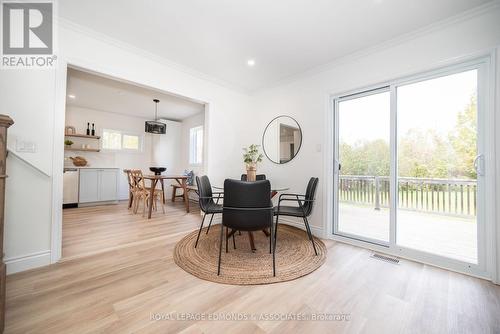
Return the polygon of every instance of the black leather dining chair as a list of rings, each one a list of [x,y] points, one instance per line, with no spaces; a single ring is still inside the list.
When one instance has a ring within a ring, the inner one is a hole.
[[[199,204],[200,208],[204,214],[202,220],[196,241],[195,246],[196,249],[203,226],[205,218],[207,214],[211,214],[210,222],[207,231],[208,234],[214,215],[218,213],[222,213],[222,205],[218,203],[222,197],[222,193],[218,192],[214,193],[213,194],[211,185],[208,176],[205,175],[201,177],[196,176],[196,180],[198,189],[199,199]]]
[[[309,181],[304,195],[300,194],[286,193],[280,195],[279,199],[278,206],[274,208],[274,214],[276,217],[276,223],[275,227],[274,238],[277,238],[278,221],[280,216],[286,216],[299,217],[303,219],[308,237],[311,240],[315,254],[317,255],[315,244],[307,218],[311,215],[315,200],[316,191],[319,179],[313,176]],[[291,202],[289,201],[298,203],[298,206],[288,206],[282,205],[282,202]],[[276,247],[276,239],[274,242],[274,247]]]
[[[218,275],[220,275],[223,234],[224,227],[234,230],[251,232],[269,228],[271,232],[270,241],[270,253],[272,253],[273,271],[273,276],[275,276],[275,247],[272,247],[273,237],[273,208],[270,195],[271,191],[270,182],[266,180],[251,182],[247,182],[236,180],[226,179],[224,183],[224,201],[220,234],[219,246]],[[226,253],[227,251],[227,241],[226,239]]]
[[[264,174],[257,174],[256,177],[256,181],[266,180],[266,175]],[[241,174],[241,181],[247,181],[247,174]]]

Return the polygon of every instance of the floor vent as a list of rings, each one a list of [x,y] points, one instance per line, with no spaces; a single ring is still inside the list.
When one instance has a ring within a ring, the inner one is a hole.
[[[373,253],[371,256],[371,258],[379,260],[386,262],[395,264],[399,264],[399,259],[385,255],[380,254],[376,253]]]

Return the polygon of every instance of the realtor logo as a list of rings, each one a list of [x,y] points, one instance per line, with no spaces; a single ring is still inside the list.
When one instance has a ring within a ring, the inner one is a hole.
[[[56,58],[53,54],[53,2],[37,2],[31,3],[14,1],[2,2],[2,68],[15,68],[51,67]]]

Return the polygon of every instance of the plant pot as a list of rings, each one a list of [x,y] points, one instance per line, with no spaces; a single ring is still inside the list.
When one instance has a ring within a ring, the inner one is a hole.
[[[71,149],[72,145],[65,145],[66,150],[67,149]]]
[[[256,166],[254,165],[247,165],[247,181],[256,181]]]

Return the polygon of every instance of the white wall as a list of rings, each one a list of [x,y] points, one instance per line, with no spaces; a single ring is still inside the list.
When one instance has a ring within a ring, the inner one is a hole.
[[[254,126],[263,130],[269,121],[280,114],[286,114],[296,119],[302,128],[303,134],[302,148],[294,160],[284,165],[276,165],[266,160],[260,168],[259,173],[264,172],[276,183],[291,185],[292,191],[303,192],[309,177],[317,175],[320,179],[320,186],[318,190],[318,203],[311,220],[313,231],[329,234],[332,222],[325,222],[324,210],[325,202],[323,190],[325,186],[325,157],[324,144],[326,133],[327,112],[331,112],[329,105],[329,95],[361,88],[389,80],[431,69],[478,53],[490,51],[500,44],[500,6],[479,16],[471,17],[444,25],[438,26],[434,30],[412,36],[407,39],[348,57],[321,70],[315,71],[278,86],[262,91],[254,96],[252,107],[254,114]],[[324,225],[328,226],[328,231],[323,231]],[[498,239],[500,247],[500,234]],[[500,248],[498,255],[500,261]]]
[[[182,137],[181,143],[182,151],[181,149],[182,154],[181,163],[183,170],[193,170],[195,174],[199,176],[204,174],[203,162],[201,165],[191,165],[189,161],[190,137],[190,129],[194,127],[201,126],[205,126],[205,113],[199,113],[183,120],[182,122],[181,139]],[[204,136],[206,135],[205,128],[204,129]],[[204,141],[204,150],[206,144]]]
[[[181,160],[184,153],[181,145],[182,139],[181,135],[182,123],[163,119],[159,121],[166,124],[166,134],[160,135],[153,135],[153,153],[151,166],[167,167],[167,174],[182,174],[183,170]]]
[[[211,158],[207,165],[214,179],[223,179],[227,171],[239,171],[242,167],[237,157],[245,137],[239,135],[237,129],[247,122],[249,101],[247,96],[203,78],[195,76],[141,51],[93,33],[73,27],[58,26],[59,35],[58,60],[61,65],[57,70],[40,70],[0,71],[0,100],[2,112],[11,116],[16,121],[9,131],[8,147],[14,150],[16,138],[36,142],[37,153],[18,153],[24,158],[45,171],[49,176],[43,175],[30,166],[20,167],[13,157],[8,158],[9,177],[6,189],[7,202],[5,211],[5,256],[9,273],[49,263],[58,258],[59,251],[51,245],[58,239],[58,230],[51,232],[53,215],[57,216],[59,208],[52,210],[52,201],[44,202],[52,192],[62,200],[63,139],[64,123],[59,122],[63,119],[65,93],[64,89],[66,76],[64,62],[139,84],[209,103],[209,121],[207,127],[211,134],[207,155]],[[223,139],[229,135],[236,140],[230,141]],[[58,189],[52,188],[53,183]]]

